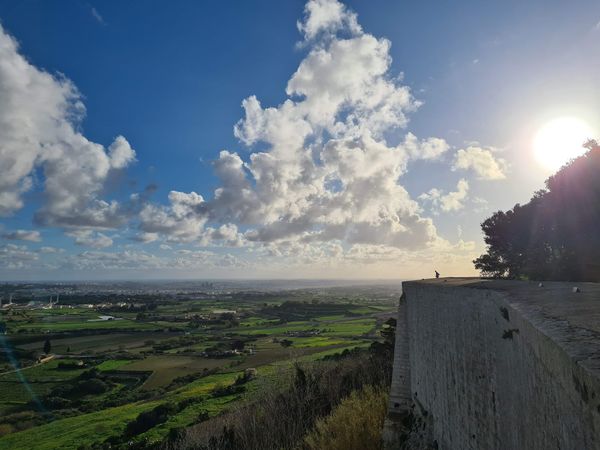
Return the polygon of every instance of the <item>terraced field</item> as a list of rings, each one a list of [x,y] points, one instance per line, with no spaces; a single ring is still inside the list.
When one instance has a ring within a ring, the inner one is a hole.
[[[269,294],[267,302],[254,293],[250,300],[194,301],[164,302],[150,312],[140,315],[129,311],[109,313],[121,320],[95,320],[104,313],[84,308],[25,311],[4,316],[10,330],[5,340],[5,354],[29,355],[22,364],[35,366],[0,376],[0,449],[71,449],[122,437],[126,427],[141,414],[163,404],[178,405],[168,419],[131,438],[135,441],[159,442],[173,429],[195,424],[201,414],[215,415],[246,397],[297,361],[310,361],[358,347],[368,347],[377,338],[383,317],[393,311],[393,305],[384,302],[364,304],[316,301],[312,294],[308,300],[294,301],[278,300]],[[216,388],[230,385],[247,369],[257,369],[258,378],[245,384],[243,389],[234,393],[214,394]],[[48,338],[51,342],[53,361],[35,365]],[[99,389],[80,394],[69,390],[71,386],[90,385]],[[29,423],[22,420],[23,413],[31,418]],[[3,367],[11,368],[6,359]]]

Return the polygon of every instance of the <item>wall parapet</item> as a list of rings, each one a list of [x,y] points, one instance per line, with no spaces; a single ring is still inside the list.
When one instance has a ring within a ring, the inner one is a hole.
[[[399,448],[406,437],[399,434],[406,431],[404,424],[420,424],[419,436],[425,448],[454,449],[600,449],[600,284],[590,283],[533,282],[463,278],[449,278],[406,282],[402,284],[405,301],[400,303],[398,324],[406,327],[397,337],[389,416],[386,427],[387,448]],[[410,401],[406,401],[406,392],[410,392]]]

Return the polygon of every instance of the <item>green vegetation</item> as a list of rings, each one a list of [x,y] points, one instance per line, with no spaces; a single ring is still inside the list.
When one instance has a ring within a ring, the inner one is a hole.
[[[101,371],[108,371],[117,370],[124,366],[125,366],[130,363],[131,363],[131,360],[107,360],[103,362],[96,366],[97,369]]]
[[[482,227],[488,248],[486,253],[475,260],[475,266],[484,276],[548,280],[587,281],[600,281],[600,235],[598,231],[600,216],[600,147],[596,141],[589,141],[586,145],[588,152],[567,164],[546,181],[546,189],[536,192],[528,204],[518,205],[506,212],[499,211],[483,222]]]
[[[180,442],[195,427],[211,424],[249,405],[263,403],[266,393],[284,389],[298,372],[293,364],[303,364],[307,372],[323,378],[323,385],[332,386],[341,360],[353,378],[363,370],[380,379],[383,372],[366,362],[367,350],[379,341],[384,318],[394,312],[394,298],[388,294],[361,290],[319,291],[301,290],[275,294],[251,292],[206,299],[190,297],[164,299],[144,293],[120,303],[101,303],[95,297],[81,300],[87,305],[48,309],[17,307],[0,310],[0,322],[8,333],[1,335],[0,370],[0,449],[150,448]],[[327,412],[353,390],[374,381],[370,380],[332,391]],[[321,370],[331,370],[330,375],[324,376]]]
[[[250,450],[303,448],[303,444],[309,448],[318,448],[321,443],[334,444],[338,435],[327,437],[323,434],[329,431],[339,433],[345,426],[340,422],[346,419],[351,420],[346,426],[353,427],[352,433],[341,440],[344,445],[356,438],[355,444],[329,448],[370,449],[379,449],[381,444],[380,433],[385,413],[386,395],[391,378],[392,362],[383,348],[374,347],[366,351],[357,350],[336,355],[324,361],[297,363],[271,387],[260,391],[249,401],[211,420],[204,421],[180,434],[167,448],[209,450],[220,450],[241,448]],[[359,402],[366,399],[365,408],[374,407],[373,411],[361,410]]]
[[[354,391],[337,406],[330,415],[317,421],[313,431],[306,436],[304,441],[308,449],[313,450],[378,450],[382,448],[381,436],[387,409],[388,395],[386,389],[368,386],[362,390]]]
[[[153,372],[141,388],[146,389],[153,389],[167,385],[172,382],[175,378],[192,374],[201,373],[206,370],[213,369],[223,366],[223,360],[187,356],[165,355],[160,355],[156,356],[149,356],[141,360],[135,361],[121,367],[121,370]]]

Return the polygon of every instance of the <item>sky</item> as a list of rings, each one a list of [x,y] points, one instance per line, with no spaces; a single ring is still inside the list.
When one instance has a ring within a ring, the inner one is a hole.
[[[166,1],[0,0],[0,280],[29,280],[267,278],[403,279],[431,277],[436,269],[444,276],[476,276],[472,260],[486,250],[479,224],[493,213],[527,201],[557,167],[550,151],[558,133],[562,138],[576,133],[570,123],[580,124],[577,141],[595,137],[600,125],[600,3],[591,1],[413,2],[382,0],[340,2],[336,0]],[[561,158],[575,156],[577,150],[569,149]]]

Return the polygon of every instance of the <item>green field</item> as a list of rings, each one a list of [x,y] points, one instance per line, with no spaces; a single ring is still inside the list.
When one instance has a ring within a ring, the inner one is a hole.
[[[168,401],[178,401],[195,397],[200,397],[208,393],[219,383],[231,383],[238,374],[233,372],[204,378],[198,382],[192,383],[167,395],[160,401],[140,402],[96,412],[59,420],[28,430],[11,434],[0,439],[0,449],[38,449],[42,450],[65,449],[73,449],[83,444],[96,442],[104,440],[108,436],[122,432],[127,422],[133,419],[140,413],[151,409],[161,403]],[[220,398],[218,403],[210,399],[203,406],[214,414],[222,409],[224,399]],[[220,404],[221,408],[216,405]]]
[[[53,350],[55,353],[66,354],[68,349],[70,353],[79,354],[86,354],[90,352],[106,352],[122,350],[136,350],[143,349],[146,345],[146,341],[160,341],[171,337],[180,335],[182,333],[144,332],[125,333],[116,331],[108,333],[98,334],[81,335],[76,337],[63,337],[59,336],[52,340]],[[19,345],[19,347],[28,350],[38,350],[42,349],[45,340],[45,336],[40,336],[39,340],[24,344]]]
[[[176,378],[183,376],[197,373],[201,373],[205,369],[212,369],[229,365],[230,361],[223,359],[212,359],[199,357],[168,355],[160,355],[158,356],[150,356],[142,360],[132,362],[120,367],[121,370],[138,371],[151,371],[152,375],[147,379],[142,388],[148,390],[167,385]]]
[[[82,369],[65,370],[57,368],[59,361],[55,360],[47,363],[28,368],[18,372],[14,372],[0,376],[0,413],[10,406],[26,403],[42,396],[49,392],[52,388],[76,377],[84,370]]]
[[[162,404],[186,401],[169,419],[134,437],[134,441],[145,439],[152,443],[164,439],[171,428],[193,425],[203,411],[215,416],[266,383],[275,382],[281,371],[288,371],[296,361],[311,361],[357,347],[367,347],[377,339],[383,316],[394,311],[394,305],[385,299],[370,299],[350,291],[342,300],[329,293],[295,291],[287,295],[255,294],[227,299],[161,301],[141,315],[127,308],[122,311],[108,312],[82,307],[45,310],[0,311],[0,316],[7,324],[7,344],[25,368],[18,372],[0,374],[0,449],[70,449],[102,442],[111,437],[121,437],[126,426],[140,414]],[[244,385],[245,393],[212,396],[216,386],[229,386],[245,369],[257,369],[259,377]],[[100,391],[77,395],[67,389],[71,386],[80,386],[87,378],[102,386]],[[47,339],[51,341],[51,352],[56,359],[35,366]],[[52,405],[60,404],[61,399],[48,397],[65,390],[69,406],[64,410]],[[4,373],[11,370],[11,361],[5,358],[1,361]],[[111,315],[122,320],[95,320],[101,315]],[[223,356],[233,348],[240,350],[240,354]],[[35,419],[30,422],[21,420],[23,413]],[[233,310],[235,314],[224,315],[218,310]],[[207,357],[206,350],[213,356],[222,351],[222,357]]]

